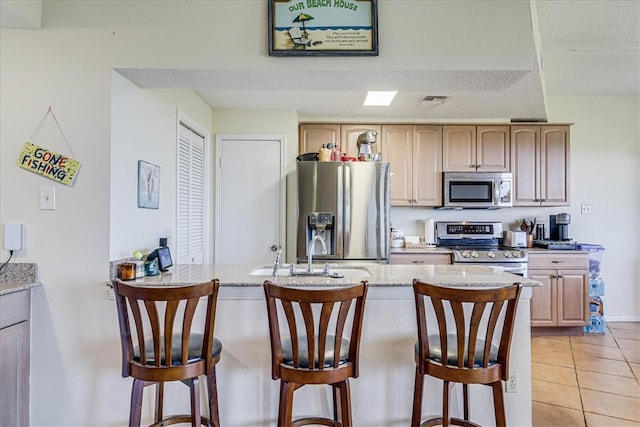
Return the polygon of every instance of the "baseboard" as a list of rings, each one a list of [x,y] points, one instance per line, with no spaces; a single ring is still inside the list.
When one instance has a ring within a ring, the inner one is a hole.
[[[640,322],[640,316],[609,316],[605,314],[604,318],[607,323],[624,322]]]

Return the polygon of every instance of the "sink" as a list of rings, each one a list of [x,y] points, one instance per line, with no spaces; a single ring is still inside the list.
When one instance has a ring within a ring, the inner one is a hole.
[[[364,267],[344,266],[338,266],[330,267],[328,273],[324,271],[324,267],[314,267],[313,272],[306,272],[307,266],[306,264],[294,265],[294,272],[293,276],[302,276],[335,277],[337,278],[346,276],[365,277],[371,277],[371,273]],[[272,276],[273,272],[273,266],[266,266],[260,266],[251,271],[249,275],[256,276]],[[292,276],[291,271],[289,267],[280,267],[277,272],[277,276]]]

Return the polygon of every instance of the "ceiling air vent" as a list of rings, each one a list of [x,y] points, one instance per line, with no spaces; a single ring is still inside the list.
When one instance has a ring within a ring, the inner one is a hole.
[[[442,104],[447,98],[447,96],[430,95],[426,95],[422,100],[422,103],[429,104]]]

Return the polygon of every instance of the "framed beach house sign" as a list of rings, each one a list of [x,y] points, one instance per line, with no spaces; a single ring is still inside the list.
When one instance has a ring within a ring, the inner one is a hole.
[[[342,56],[347,55],[378,56],[377,0],[268,0],[269,40],[269,56]]]

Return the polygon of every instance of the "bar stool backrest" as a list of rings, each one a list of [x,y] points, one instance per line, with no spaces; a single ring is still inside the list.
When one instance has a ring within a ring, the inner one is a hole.
[[[358,377],[358,361],[365,300],[368,286],[366,282],[346,288],[318,289],[309,289],[284,287],[265,281],[264,286],[266,299],[272,351],[272,377],[277,380],[285,375],[289,381],[293,371],[303,375],[312,371],[323,372],[327,375],[321,382],[332,383],[330,370],[349,370],[340,377]]]
[[[508,362],[517,306],[522,286],[516,284],[503,288],[471,289],[437,286],[414,280],[414,292],[416,307],[418,330],[417,359],[424,363],[439,365],[448,370],[450,375],[456,375],[451,370],[459,370],[461,376],[448,378],[452,381],[466,382],[463,377],[472,374],[469,370],[477,370],[497,368],[499,377],[503,380],[507,380],[509,371]],[[477,379],[469,382],[492,382],[494,378]],[[435,322],[429,321],[428,312],[432,309]]]
[[[119,281],[113,281],[117,304],[122,348],[122,377],[130,376],[147,381],[173,381],[207,374],[219,359],[219,355],[213,356],[215,316],[219,282],[215,280],[201,284],[182,287],[144,287]],[[196,309],[202,297],[206,297],[206,304],[204,316],[196,316]]]

